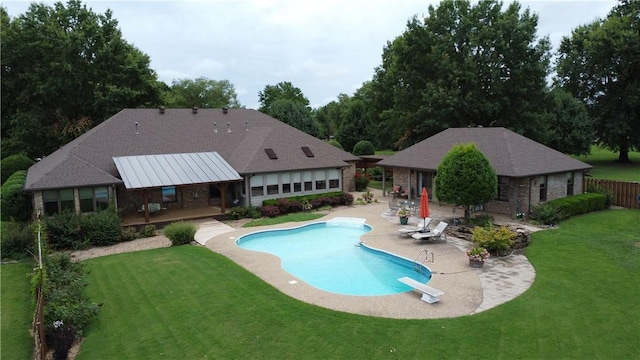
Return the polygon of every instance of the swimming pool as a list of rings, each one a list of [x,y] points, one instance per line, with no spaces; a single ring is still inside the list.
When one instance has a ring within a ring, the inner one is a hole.
[[[373,296],[388,295],[411,291],[412,288],[396,280],[406,275],[423,283],[429,282],[432,273],[426,266],[420,265],[416,271],[413,261],[360,243],[360,237],[370,231],[371,227],[361,222],[354,221],[320,222],[293,228],[261,231],[245,235],[237,239],[236,244],[244,249],[272,254],[279,257],[283,269],[312,286],[325,291],[339,294],[361,296]]]

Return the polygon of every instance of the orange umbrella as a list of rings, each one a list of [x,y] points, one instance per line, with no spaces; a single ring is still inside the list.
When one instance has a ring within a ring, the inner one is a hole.
[[[425,218],[429,217],[428,198],[428,194],[426,188],[427,187],[423,187],[420,202],[420,217]]]

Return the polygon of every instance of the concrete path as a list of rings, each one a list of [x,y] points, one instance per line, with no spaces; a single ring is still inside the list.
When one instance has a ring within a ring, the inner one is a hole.
[[[208,240],[219,235],[235,230],[234,228],[227,225],[217,220],[212,219],[201,223],[198,225],[198,229],[195,235],[195,241],[204,246]]]

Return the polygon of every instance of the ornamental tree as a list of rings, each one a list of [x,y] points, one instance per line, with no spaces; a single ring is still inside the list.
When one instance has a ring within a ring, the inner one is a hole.
[[[497,174],[483,153],[477,149],[473,143],[467,144],[456,144],[446,155],[438,167],[435,179],[435,195],[439,200],[456,205],[462,205],[465,209],[465,221],[470,220],[470,209],[472,205],[481,204],[494,199],[497,193]]]

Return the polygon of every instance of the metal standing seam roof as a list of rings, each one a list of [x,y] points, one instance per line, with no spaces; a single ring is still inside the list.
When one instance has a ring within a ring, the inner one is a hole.
[[[216,152],[202,152],[198,153],[166,154],[116,157],[112,158],[120,175],[127,189],[135,189],[168,186],[193,184],[234,181],[238,181],[243,179],[235,169]]]

